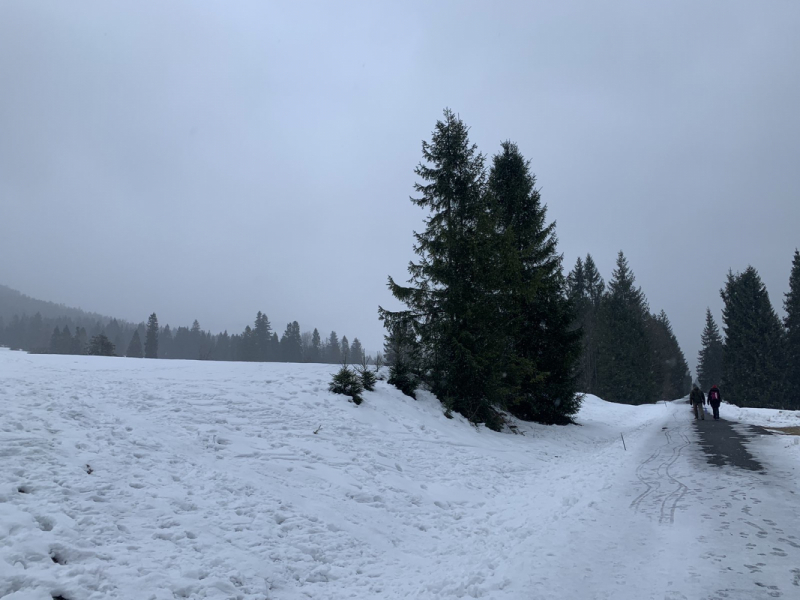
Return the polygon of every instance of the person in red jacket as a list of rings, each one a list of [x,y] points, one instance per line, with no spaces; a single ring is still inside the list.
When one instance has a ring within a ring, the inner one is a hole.
[[[714,384],[709,391],[708,396],[708,402],[711,406],[713,411],[713,416],[715,420],[719,420],[719,409],[721,402],[721,394],[719,388]]]

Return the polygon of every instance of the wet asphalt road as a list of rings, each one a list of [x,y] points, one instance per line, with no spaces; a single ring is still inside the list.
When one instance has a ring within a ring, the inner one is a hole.
[[[705,452],[708,463],[717,466],[729,465],[753,471],[764,471],[763,466],[750,454],[745,445],[748,438],[759,435],[773,435],[767,430],[757,426],[737,424],[737,428],[732,427],[734,422],[725,420],[721,413],[719,420],[714,421],[713,417],[709,412],[704,420],[695,420],[694,423],[700,438],[700,444]]]

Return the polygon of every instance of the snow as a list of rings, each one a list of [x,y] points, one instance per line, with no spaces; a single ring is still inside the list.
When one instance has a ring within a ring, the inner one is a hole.
[[[720,415],[733,420],[765,427],[796,427],[800,426],[800,412],[787,410],[778,410],[755,408],[740,408],[723,402],[720,409]]]
[[[636,599],[800,597],[799,445],[796,436],[756,436],[748,448],[767,469],[763,474],[706,464],[685,401],[633,407],[587,397],[577,419],[581,426],[549,427],[516,421],[518,435],[472,426],[462,418],[446,419],[437,400],[423,391],[416,402],[381,381],[360,407],[326,390],[335,365],[177,361],[23,354],[0,348],[0,597],[7,599],[159,599],[185,598],[292,599],[454,598],[529,599],[593,598]],[[796,413],[722,407],[722,417],[781,426],[799,424]]]

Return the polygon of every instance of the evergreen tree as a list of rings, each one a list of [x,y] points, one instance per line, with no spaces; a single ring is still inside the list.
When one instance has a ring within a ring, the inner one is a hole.
[[[259,311],[257,314],[253,331],[255,340],[257,360],[262,361],[271,361],[276,359],[272,351],[272,338],[271,325],[266,315]]]
[[[787,408],[784,384],[784,343],[781,323],[770,302],[766,288],[753,266],[749,266],[741,275],[729,272],[726,284],[720,293],[724,302],[723,319],[725,338],[723,361],[723,378],[726,386],[722,391],[724,398],[734,404],[741,406],[779,408]]]
[[[355,368],[360,377],[364,390],[369,391],[374,391],[378,376],[376,372],[368,368],[367,363],[367,359],[362,353],[362,359],[359,366]],[[357,337],[354,342],[357,341]]]
[[[239,341],[239,352],[238,359],[244,361],[258,361],[258,348],[255,336],[249,325],[247,325]]]
[[[143,354],[142,350],[142,346],[138,330],[136,330],[133,335],[129,344],[127,348],[126,355],[128,357],[142,358]]]
[[[213,345],[214,349],[214,359],[220,361],[226,361],[233,360],[230,351],[230,337],[226,330],[214,337]]]
[[[342,359],[345,364],[354,364],[350,352],[350,345],[348,340],[346,336],[342,336],[341,343],[341,349]]]
[[[584,349],[586,357],[582,365],[585,369],[586,390],[593,394],[597,387],[597,368],[599,345],[597,332],[599,311],[605,288],[605,283],[598,270],[591,254],[587,254],[584,264],[584,281],[588,302],[582,323],[584,338]]]
[[[646,322],[648,335],[648,341],[651,352],[651,370],[658,399],[675,399],[680,398],[688,394],[691,388],[691,378],[688,365],[677,341],[666,313],[662,310],[658,315],[650,315]]]
[[[350,396],[352,400],[356,405],[360,405],[363,401],[361,394],[364,390],[362,380],[357,373],[351,370],[344,364],[339,371],[332,377],[332,381],[329,385],[329,390],[334,393]]]
[[[115,347],[105,334],[99,334],[92,337],[86,354],[98,356],[115,356]]]
[[[581,350],[580,333],[573,326],[575,315],[575,304],[568,296],[568,288],[582,289],[584,272],[580,265],[570,286],[562,274],[562,258],[558,253],[554,222],[546,223],[546,208],[535,185],[535,177],[530,171],[530,166],[513,143],[504,142],[500,153],[494,157],[488,180],[491,216],[496,235],[493,240],[496,257],[492,273],[497,279],[489,282],[492,291],[483,302],[488,303],[494,298],[496,320],[489,322],[502,340],[500,362],[493,365],[492,372],[504,365],[505,377],[501,385],[504,403],[516,417],[548,423],[568,423],[580,407],[581,396],[577,394],[576,369]]]
[[[350,347],[350,362],[355,365],[361,365],[364,361],[365,357],[363,349],[361,343],[356,337]]]
[[[651,368],[651,358],[646,325],[650,312],[642,289],[634,286],[635,278],[622,252],[620,250],[607,293],[601,301],[598,317],[597,394],[607,400],[635,404],[641,404],[657,400],[658,395]]]
[[[123,329],[117,319],[111,319],[104,329],[104,334],[113,345],[120,348],[124,347],[123,344]]]
[[[576,316],[575,327],[582,331],[582,349],[578,369],[578,389],[588,393],[597,393],[597,379],[598,341],[597,333],[598,313],[605,288],[605,284],[597,269],[591,254],[587,254],[584,262],[579,257],[573,270],[568,276],[568,295],[575,305]]]
[[[411,201],[429,212],[424,231],[415,234],[414,250],[420,260],[409,265],[409,286],[401,286],[389,277],[390,292],[406,306],[408,310],[395,312],[379,309],[380,315],[390,332],[397,323],[411,321],[421,347],[419,371],[424,373],[431,390],[451,409],[463,414],[473,422],[482,422],[493,428],[500,428],[500,420],[492,405],[492,393],[500,376],[493,368],[497,363],[497,338],[490,335],[493,304],[485,302],[488,293],[487,276],[496,277],[491,268],[492,252],[486,252],[491,227],[486,204],[484,158],[468,140],[468,127],[451,110],[445,110],[443,121],[437,122],[431,141],[422,143],[423,160],[414,171],[422,181],[414,186],[420,196]]]
[[[158,358],[159,331],[159,327],[156,313],[152,313],[149,317],[146,330],[144,352],[145,358]]]
[[[159,338],[159,344],[158,348],[160,356],[164,358],[176,358],[174,350],[174,338],[170,326],[167,324],[160,333]]]
[[[394,317],[387,320],[387,326],[389,330],[385,337],[385,359],[390,368],[388,383],[396,387],[406,395],[415,398],[420,379],[418,370],[421,362],[419,358],[420,347],[417,341],[417,336],[413,328],[413,321],[409,318],[402,318]]]
[[[706,309],[706,323],[701,336],[701,349],[698,354],[697,379],[702,390],[706,392],[714,385],[724,387],[723,372],[723,341],[716,323],[709,308]]]
[[[277,332],[273,331],[271,338],[269,354],[270,360],[275,361],[281,360],[282,353],[281,355],[280,339]]]
[[[298,322],[287,323],[286,329],[283,335],[280,343],[282,359],[285,362],[302,362],[302,350],[300,328]]]
[[[332,331],[328,338],[326,352],[326,362],[333,364],[337,364],[342,362],[341,352],[338,337],[335,331]]]
[[[568,294],[575,302],[587,295],[586,290],[583,261],[581,257],[578,257],[574,269],[567,275],[567,286]]]
[[[786,314],[784,321],[786,333],[786,376],[787,408],[794,410],[800,410],[800,252],[795,250],[789,283],[789,292],[785,294],[784,307]]]
[[[321,340],[320,335],[316,327],[312,334],[311,344],[309,349],[308,362],[321,362],[322,355],[321,348]]]
[[[599,306],[605,290],[605,283],[598,270],[591,254],[587,254],[584,264],[584,283],[587,294],[592,305],[596,310]]]
[[[61,341],[62,333],[57,325],[54,329],[50,339],[49,350],[50,354],[60,354],[62,342]]]

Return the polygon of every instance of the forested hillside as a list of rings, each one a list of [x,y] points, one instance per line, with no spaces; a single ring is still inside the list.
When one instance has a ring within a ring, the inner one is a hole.
[[[358,338],[349,339],[332,331],[324,338],[317,330],[301,332],[298,321],[288,323],[282,335],[273,329],[265,313],[258,311],[252,327],[248,325],[241,334],[224,332],[216,334],[203,330],[196,319],[191,325],[171,328],[169,324],[160,327],[154,312],[147,323],[152,326],[149,338],[150,354],[146,353],[148,334],[145,322],[134,323],[32,298],[5,286],[0,286],[0,345],[35,353],[80,354],[94,353],[120,356],[204,360],[235,360],[257,362],[310,362],[339,363],[346,361],[354,365],[370,359]]]

